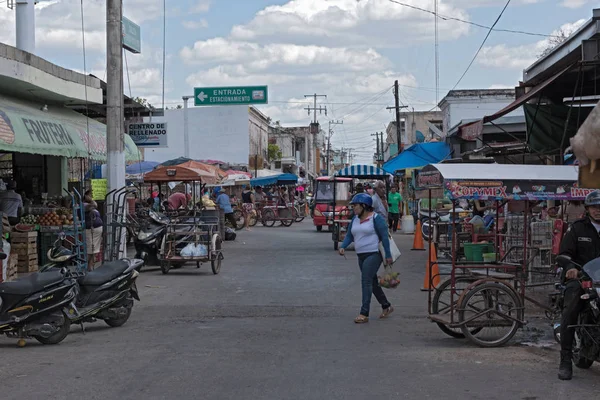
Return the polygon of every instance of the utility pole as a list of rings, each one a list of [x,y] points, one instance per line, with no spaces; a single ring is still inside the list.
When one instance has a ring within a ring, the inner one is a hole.
[[[124,128],[123,101],[123,84],[122,29],[122,0],[107,0],[106,4],[107,10],[107,140],[108,191],[116,190],[125,186]]]
[[[327,176],[329,176],[330,159],[331,145],[331,137],[333,133],[333,131],[331,125],[339,124],[343,124],[343,119],[341,122],[340,120],[334,121],[330,120],[329,123],[328,137],[327,148],[327,166],[326,168],[327,172]]]
[[[371,136],[375,136],[376,146],[376,160],[378,167],[380,163],[380,145],[379,136],[379,132],[374,133],[376,134],[371,134]]]
[[[188,100],[194,98],[194,96],[182,96],[182,98],[184,102],[183,110],[184,116],[184,155],[185,159],[190,157],[189,135],[189,131],[188,108]]]
[[[396,128],[397,150],[397,154],[400,154],[402,150],[401,134],[400,115],[400,109],[409,107],[404,105],[400,106],[399,95],[399,84],[398,80],[395,80],[394,87],[395,107],[387,107],[387,109],[395,109]]]
[[[327,108],[325,107],[320,107],[322,106],[317,107],[317,99],[318,97],[322,97],[327,98],[327,95],[319,95],[315,93],[316,94],[310,95],[304,95],[305,98],[312,97],[314,98],[314,106],[305,108],[306,111],[307,109],[309,116],[311,111],[314,111],[314,118],[313,123],[317,124],[317,112],[318,110],[321,114],[324,110],[326,117],[327,115]]]
[[[381,153],[380,160],[380,166],[384,165],[383,164],[384,158],[384,144],[383,142],[384,132],[380,132],[380,139],[381,143],[380,147]]]

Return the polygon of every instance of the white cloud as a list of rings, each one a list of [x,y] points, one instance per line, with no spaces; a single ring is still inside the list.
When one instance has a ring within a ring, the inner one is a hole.
[[[194,30],[207,28],[208,27],[208,23],[206,19],[202,19],[195,21],[187,20],[183,21],[182,24],[186,29]]]
[[[210,9],[211,4],[211,0],[198,0],[195,5],[191,8],[190,12],[193,13],[205,13],[209,11]]]
[[[296,70],[310,67],[313,74],[318,66],[325,66],[329,70],[363,70],[384,68],[390,65],[389,61],[373,49],[366,49],[362,50],[342,48],[331,48],[320,46],[304,46],[284,44],[273,44],[263,45],[247,42],[236,42],[221,38],[217,38],[195,43],[193,48],[184,47],[180,53],[183,60],[188,64],[203,65],[214,63],[243,63],[246,69],[250,71],[262,71],[279,67],[284,67],[289,70]]]
[[[578,8],[583,6],[587,4],[592,2],[588,0],[564,0],[561,2],[561,6],[569,8]]]
[[[531,44],[516,46],[508,46],[505,44],[484,47],[477,58],[477,63],[487,67],[518,69],[525,69],[536,61],[544,50],[553,45],[551,38],[546,38]],[[585,23],[586,19],[581,19],[575,22],[563,24],[560,28],[553,31],[550,35],[557,36],[560,31],[564,32],[568,35],[575,31]]]
[[[283,5],[269,6],[262,10],[247,24],[234,26],[230,35],[235,40],[268,42],[273,40],[290,43],[305,44],[318,39],[323,45],[334,46],[346,45],[350,43],[370,46],[375,43],[382,47],[398,47],[409,41],[423,41],[433,38],[433,27],[431,15],[384,0],[331,0],[327,1],[317,0],[292,0]],[[440,26],[440,38],[451,41],[468,33],[469,26],[455,21],[444,21]],[[440,13],[468,20],[468,14],[443,2],[440,6]],[[423,0],[403,0],[407,3],[422,7]]]

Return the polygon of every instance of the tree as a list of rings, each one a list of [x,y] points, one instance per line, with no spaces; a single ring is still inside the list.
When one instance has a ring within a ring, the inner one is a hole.
[[[269,144],[268,147],[268,156],[270,161],[280,160],[282,157],[282,152],[277,144]]]
[[[547,41],[547,45],[538,56],[538,58],[544,57],[551,53],[556,47],[566,41],[573,31],[562,28],[557,31],[555,35],[549,37]]]
[[[139,97],[135,97],[134,99],[133,97],[133,101],[138,103],[139,104],[152,110],[155,110],[155,107],[149,103],[147,99]]]

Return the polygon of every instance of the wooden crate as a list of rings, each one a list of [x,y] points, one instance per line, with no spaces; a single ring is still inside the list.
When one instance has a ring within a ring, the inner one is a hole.
[[[2,218],[2,233],[5,234],[11,232],[12,228],[11,227],[7,216],[3,215]]]
[[[10,251],[20,256],[25,256],[29,255],[36,254],[38,249],[37,242],[32,242],[28,243],[13,243]]]
[[[18,270],[17,263],[18,265],[18,256],[15,254],[11,254],[8,259],[8,262],[6,276],[6,280],[4,281],[11,281],[17,278]]]
[[[11,240],[11,244],[16,243],[36,243],[38,234],[35,230],[30,232],[12,232],[10,236]]]
[[[38,270],[38,258],[37,254],[31,254],[29,255],[18,255],[17,267],[18,273],[22,273],[35,272]]]

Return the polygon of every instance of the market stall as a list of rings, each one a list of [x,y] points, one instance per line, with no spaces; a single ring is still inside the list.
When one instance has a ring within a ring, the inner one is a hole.
[[[454,337],[466,337],[476,344],[486,347],[500,346],[508,342],[525,323],[524,316],[525,300],[545,308],[525,293],[533,266],[534,259],[546,245],[555,250],[563,232],[549,231],[557,235],[536,235],[536,223],[548,224],[543,220],[537,221],[532,219],[532,207],[540,201],[557,200],[583,200],[591,190],[577,187],[577,167],[569,166],[474,164],[430,164],[417,174],[417,198],[445,197],[451,200],[453,212],[460,200],[479,200],[495,202],[495,221],[493,231],[461,231],[469,224],[462,224],[456,218],[452,220],[450,232],[451,252],[449,261],[438,260],[432,238],[429,239],[430,250],[427,267],[428,284],[436,291],[429,291],[429,318],[447,334]],[[500,217],[502,207],[517,204],[523,204],[522,212],[507,213],[503,221]],[[450,265],[449,279],[436,286],[440,276],[438,268],[445,265]]]
[[[262,204],[257,204],[257,220],[260,220],[263,225],[269,227],[273,227],[276,221],[285,226],[291,226],[298,217],[298,213],[294,203],[292,202],[285,205],[270,201],[267,201]],[[287,191],[291,187],[295,188],[298,181],[298,176],[287,173],[282,174],[272,175],[250,179],[250,185],[254,187],[260,186],[264,188],[270,187],[277,189],[283,186],[288,187]]]

